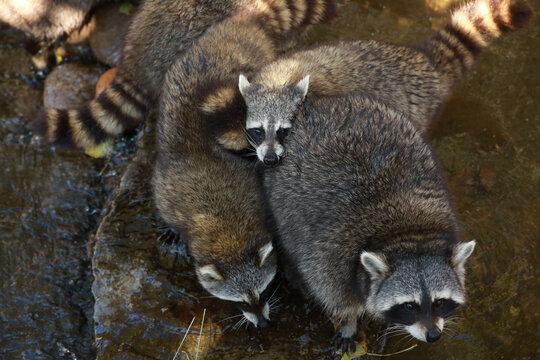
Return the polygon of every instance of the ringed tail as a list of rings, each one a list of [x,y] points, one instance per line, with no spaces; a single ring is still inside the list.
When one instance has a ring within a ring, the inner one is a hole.
[[[418,47],[430,58],[432,62],[449,80],[454,82],[460,79],[468,71],[479,54],[495,40],[504,34],[521,29],[534,15],[534,11],[526,0],[474,0],[459,8],[452,15],[450,21],[445,27]]]
[[[76,109],[63,109],[45,108],[36,119],[31,122],[29,126],[33,133],[42,141],[67,147],[88,150],[103,144],[109,138],[118,136],[127,130],[134,128],[145,120],[149,99],[130,81],[117,75],[110,85],[95,99]]]
[[[314,25],[328,21],[337,15],[336,0],[260,0],[254,2],[254,4],[246,7],[246,12],[255,14],[259,19],[260,24],[271,34],[278,40],[289,37],[300,30],[304,30]]]

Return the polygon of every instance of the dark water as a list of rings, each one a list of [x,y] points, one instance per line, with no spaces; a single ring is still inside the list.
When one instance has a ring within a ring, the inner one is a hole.
[[[328,340],[332,334],[332,324],[284,283],[277,292],[281,305],[270,327],[263,332],[250,328],[231,329],[239,318],[222,320],[237,314],[235,310],[209,297],[197,284],[191,267],[182,254],[156,241],[159,222],[150,197],[149,179],[152,160],[152,126],[144,132],[141,148],[136,154],[121,146],[102,174],[106,161],[32,145],[25,125],[36,113],[42,100],[43,79],[31,69],[31,63],[21,47],[21,36],[10,30],[0,28],[0,234],[0,358],[5,359],[136,359],[171,359],[192,317],[197,316],[194,328],[199,331],[203,308],[207,310],[199,357],[203,359],[330,359]],[[394,359],[540,359],[540,316],[538,267],[540,231],[540,30],[537,20],[527,28],[500,41],[487,50],[453,94],[431,136],[445,170],[462,219],[464,240],[477,239],[478,245],[468,265],[469,305],[461,311],[458,323],[435,344],[423,345]],[[339,39],[372,38],[403,43],[415,43],[443,25],[449,10],[458,1],[449,0],[365,1],[343,1],[337,21],[314,31],[304,43]],[[197,344],[197,335],[189,335],[182,349],[194,360]],[[413,344],[409,339],[392,338],[387,351],[401,350]],[[533,8],[540,9],[540,0],[533,0]],[[94,252],[87,248],[92,239]],[[122,179],[127,164],[132,164]]]

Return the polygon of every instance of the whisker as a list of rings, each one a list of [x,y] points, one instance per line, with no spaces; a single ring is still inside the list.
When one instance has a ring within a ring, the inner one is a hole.
[[[247,321],[249,321],[244,317],[238,321],[232,328],[232,329],[236,331]]]
[[[219,323],[235,318],[242,316],[244,316],[243,314],[240,314],[232,316],[226,318],[219,321],[217,322]]]

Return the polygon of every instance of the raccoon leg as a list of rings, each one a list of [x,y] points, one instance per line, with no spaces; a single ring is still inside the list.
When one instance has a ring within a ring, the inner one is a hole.
[[[163,226],[157,229],[161,234],[159,235],[158,240],[163,245],[179,245],[181,238],[180,234],[168,226]]]
[[[341,322],[340,321],[340,326],[337,330],[334,336],[332,337],[331,342],[334,347],[336,352],[341,350],[343,353],[348,352],[352,354],[356,351],[356,346],[355,341],[361,341],[357,333],[357,318],[355,317],[353,318],[349,318]]]

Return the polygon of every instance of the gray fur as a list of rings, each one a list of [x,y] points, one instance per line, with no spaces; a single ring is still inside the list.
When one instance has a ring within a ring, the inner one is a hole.
[[[456,254],[468,254],[455,250],[458,245],[457,234],[458,229],[457,218],[445,180],[430,147],[410,120],[403,115],[360,94],[306,101],[285,142],[288,152],[281,165],[264,171],[264,187],[275,218],[285,259],[291,269],[288,273],[309,298],[314,299],[327,313],[342,325],[341,336],[350,337],[351,326],[363,312],[371,318],[385,321],[387,310],[397,303],[410,302],[421,304],[427,298],[431,308],[430,294],[441,294],[461,304],[465,301],[465,289],[452,261]],[[433,330],[438,318],[434,316],[424,328]],[[417,325],[409,331],[420,337]]]

